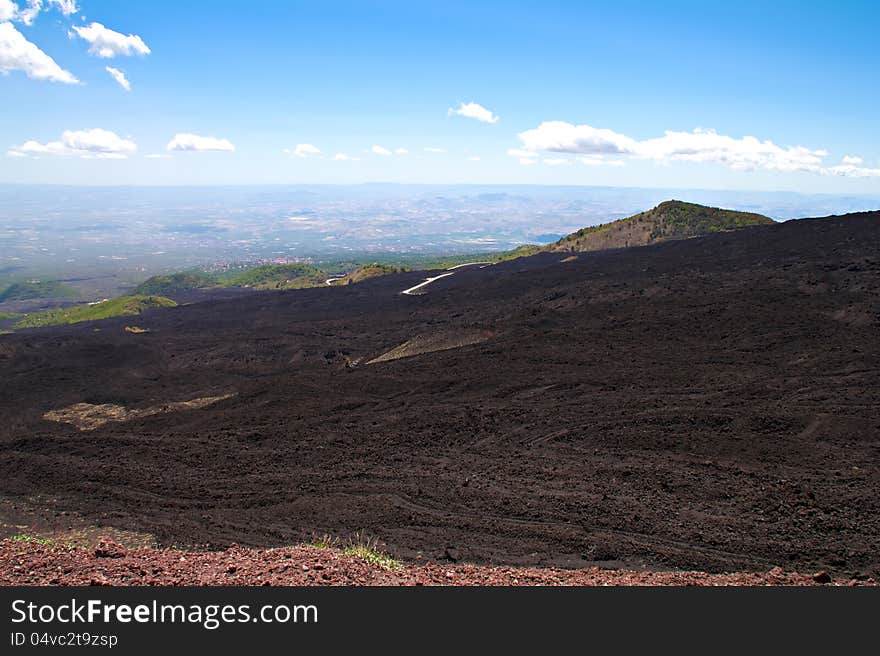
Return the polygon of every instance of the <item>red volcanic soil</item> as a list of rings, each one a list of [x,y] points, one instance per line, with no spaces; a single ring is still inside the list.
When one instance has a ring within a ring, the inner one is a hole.
[[[199,552],[150,549],[127,550],[112,541],[105,540],[92,549],[76,547],[67,548],[7,540],[0,544],[0,585],[128,585],[299,586],[322,585],[517,585],[521,586],[542,585],[594,586],[613,585],[662,586],[744,586],[875,585],[874,580],[833,579],[826,571],[808,575],[786,572],[779,568],[761,573],[731,573],[713,574],[691,571],[665,572],[589,569],[568,570],[555,568],[478,566],[474,565],[402,565],[392,568],[371,564],[358,557],[346,555],[337,549],[302,546],[265,550],[234,547],[222,552]]]
[[[262,548],[299,544],[324,533],[344,540],[358,532],[381,539],[395,558],[422,565],[430,577],[469,571],[490,581],[498,570],[461,568],[460,562],[580,570],[516,570],[516,575],[586,581],[593,577],[689,577],[681,574],[600,574],[590,569],[723,572],[828,571],[837,581],[880,575],[880,212],[797,221],[645,247],[576,255],[544,254],[482,268],[464,266],[412,296],[399,293],[433,274],[409,271],[342,287],[253,294],[146,312],[135,324],[149,332],[128,333],[129,318],[0,335],[0,522],[0,537],[22,533],[57,536],[81,526],[148,536],[153,542],[134,545],[220,551],[234,544]],[[391,573],[361,568],[357,576],[418,578],[416,570]],[[131,561],[87,560],[110,572]],[[178,556],[225,563],[223,553]],[[277,552],[254,551],[248,558],[276,562]],[[457,554],[449,568],[436,566],[449,553]]]

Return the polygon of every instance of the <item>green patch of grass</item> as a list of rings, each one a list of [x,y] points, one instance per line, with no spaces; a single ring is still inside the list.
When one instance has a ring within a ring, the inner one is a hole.
[[[279,289],[295,287],[298,280],[301,286],[313,286],[323,282],[323,274],[313,266],[306,264],[284,264],[282,265],[262,265],[237,273],[222,281],[222,286],[241,287],[250,287],[260,289]]]
[[[91,305],[80,305],[68,308],[51,310],[26,315],[13,326],[17,328],[28,328],[58,325],[63,325],[123,316],[137,315],[147,309],[161,307],[173,307],[177,305],[173,300],[159,296],[126,296]]]
[[[11,312],[0,312],[0,321],[10,320],[18,318],[21,316],[20,314]]]
[[[210,273],[197,270],[193,270],[167,275],[160,275],[149,278],[134,289],[133,295],[165,295],[183,291],[212,287],[218,284],[218,278]]]
[[[348,545],[343,550],[343,555],[358,558],[372,565],[389,569],[398,569],[403,566],[400,562],[382,551],[379,547],[377,538],[368,538],[363,535],[358,533],[350,540]]]
[[[46,538],[40,538],[26,534],[17,534],[8,539],[13,542],[28,543],[38,544],[46,546],[53,544],[51,540]]]
[[[342,285],[353,284],[371,278],[409,271],[410,267],[376,263],[360,266],[351,271],[343,277],[338,279],[331,284],[335,285]]]

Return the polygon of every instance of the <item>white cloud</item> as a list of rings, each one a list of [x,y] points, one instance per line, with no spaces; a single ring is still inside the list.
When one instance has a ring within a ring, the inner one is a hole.
[[[66,16],[68,16],[78,12],[78,8],[76,0],[48,0],[50,6],[55,6]]]
[[[144,42],[140,36],[131,34],[127,35],[111,30],[96,21],[85,27],[73,26],[72,30],[83,39],[90,43],[89,52],[101,58],[112,58],[118,56],[145,55],[150,54],[151,50]]]
[[[619,159],[608,160],[609,155],[668,163],[676,161],[720,164],[737,171],[768,170],[783,172],[809,172],[824,175],[844,175],[852,177],[873,176],[876,169],[867,169],[856,166],[855,157],[836,167],[826,168],[823,163],[828,151],[800,146],[780,146],[769,140],[760,140],[752,136],[737,138],[719,134],[713,130],[698,128],[690,132],[666,131],[663,136],[641,141],[620,133],[587,125],[575,125],[562,121],[543,122],[536,128],[518,134],[524,148],[507,151],[510,155],[519,158],[521,163],[538,156],[540,152],[579,154],[583,164],[621,166],[625,163]]]
[[[127,91],[131,91],[131,84],[127,79],[123,71],[120,70],[113,67],[108,66],[104,68],[122,88]]]
[[[0,20],[17,20],[27,25],[31,25],[41,11],[54,7],[67,17],[77,12],[78,8],[75,0],[47,0],[48,7],[44,7],[43,0],[28,0],[27,5],[24,9],[20,9],[16,4],[10,0],[0,0]],[[12,11],[11,15],[9,12],[10,8]]]
[[[287,154],[302,158],[306,158],[312,155],[321,155],[321,150],[312,144],[304,143],[302,144],[298,144],[293,151],[286,149],[284,150]]]
[[[546,158],[542,160],[544,164],[552,166],[561,166],[570,165],[571,161],[567,159],[561,158]]]
[[[77,77],[63,69],[48,55],[33,43],[29,41],[9,22],[2,22],[0,26],[0,73],[5,74],[16,70],[24,72],[29,78],[54,81],[70,84],[78,83]]]
[[[163,153],[153,153],[145,155],[145,159],[172,159],[173,157],[172,155]]]
[[[448,115],[456,115],[475,119],[482,122],[493,124],[499,122],[499,117],[495,115],[488,109],[476,103],[472,102],[467,103],[461,102],[458,109],[449,108]]]
[[[842,159],[842,164],[847,165],[860,165],[864,162],[863,158],[855,156],[844,156]]]
[[[469,162],[470,161],[479,161],[481,160],[480,156],[471,156],[467,158]]]
[[[0,22],[12,21],[18,13],[18,6],[10,0],[0,0]]]
[[[532,152],[543,151],[561,153],[594,154],[598,155],[631,153],[635,151],[636,143],[633,139],[606,129],[599,129],[586,125],[577,126],[561,121],[543,122],[536,128],[519,133],[518,137],[522,141],[524,149]]]
[[[130,154],[136,151],[136,144],[131,140],[120,137],[114,132],[98,128],[77,131],[65,131],[59,141],[44,143],[31,140],[13,148],[11,152],[26,156],[51,155],[64,155],[88,158],[124,159]]]
[[[350,156],[344,153],[338,153],[332,158],[336,161],[359,161],[360,158]]]
[[[445,148],[433,147],[426,147],[422,149],[424,152],[437,153],[445,153],[446,149]]]
[[[391,151],[381,146],[377,145],[373,145],[370,151],[374,154],[385,156],[389,156],[393,153]]]
[[[409,153],[408,149],[404,148],[399,148],[395,149],[394,154],[400,156],[405,156],[409,154]]]
[[[210,136],[202,136],[189,133],[177,133],[166,146],[167,151],[180,151],[201,152],[210,151],[235,152],[235,147],[229,140]]]
[[[14,157],[21,158],[28,157],[25,153],[14,150],[10,150],[6,152],[8,157]]]
[[[19,10],[16,19],[22,22],[26,25],[31,25],[42,9],[42,4],[41,0],[29,0],[27,7],[24,9]]]

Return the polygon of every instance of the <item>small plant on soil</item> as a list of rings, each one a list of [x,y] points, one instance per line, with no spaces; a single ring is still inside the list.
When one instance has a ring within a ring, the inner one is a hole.
[[[388,569],[398,569],[402,566],[400,562],[382,551],[376,538],[370,538],[360,533],[356,533],[349,541],[348,546],[343,550],[343,554],[347,556],[359,558],[372,565],[382,567]]]
[[[339,538],[327,534],[323,534],[315,537],[307,545],[315,548],[322,549],[338,548],[340,546],[340,542]]]
[[[11,537],[9,541],[16,542],[31,543],[43,545],[52,545],[52,540],[44,538],[40,538],[26,534],[18,534]]]

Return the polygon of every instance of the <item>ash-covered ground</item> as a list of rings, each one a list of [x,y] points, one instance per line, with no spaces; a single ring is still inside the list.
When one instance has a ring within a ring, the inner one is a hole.
[[[123,319],[0,335],[0,519],[4,536],[26,532],[50,536],[105,527],[166,547],[289,546],[322,535],[377,535],[394,556],[415,562],[445,560],[478,563],[672,570],[831,572],[836,578],[880,575],[880,212],[794,222],[627,250],[565,256],[546,254],[482,268],[465,267],[422,288],[422,295],[400,295],[432,273],[402,273],[339,288],[257,293],[237,298],[209,300]]]

